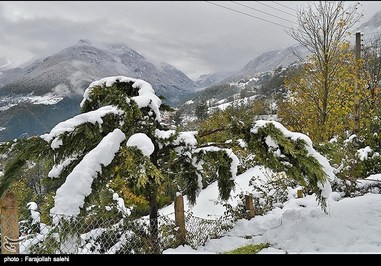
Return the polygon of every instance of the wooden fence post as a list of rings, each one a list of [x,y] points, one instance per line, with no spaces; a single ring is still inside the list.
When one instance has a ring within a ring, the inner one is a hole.
[[[255,213],[253,205],[253,200],[252,196],[246,195],[245,196],[245,206],[247,219],[249,219],[249,220],[255,216]]]
[[[19,224],[18,202],[15,194],[11,192],[7,192],[1,199],[1,254],[19,254]]]
[[[182,195],[178,195],[175,200],[175,205],[174,203],[175,211],[175,222],[179,229],[178,230],[176,234],[176,237],[180,244],[183,245],[185,244],[186,240],[185,218],[184,209],[184,204],[183,197]]]
[[[303,198],[303,190],[302,189],[298,189],[297,192],[297,198]]]

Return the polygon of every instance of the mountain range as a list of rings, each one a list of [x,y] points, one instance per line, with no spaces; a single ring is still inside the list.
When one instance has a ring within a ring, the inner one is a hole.
[[[157,94],[166,96],[171,103],[176,103],[181,99],[181,95],[189,93],[196,87],[195,83],[179,70],[168,64],[163,63],[157,66],[145,59],[142,55],[123,44],[112,44],[101,46],[97,46],[86,40],[80,40],[78,43],[55,54],[39,60],[23,68],[15,68],[3,71],[0,77],[0,95],[19,94],[25,95],[33,92],[34,95],[43,95],[53,92],[57,95],[62,96],[72,96],[77,94],[81,95],[86,87],[93,81],[108,76],[123,75],[135,78],[143,78],[149,82],[156,88]]]
[[[251,60],[242,68],[237,71],[211,73],[202,75],[195,81],[196,85],[200,88],[207,88],[212,86],[228,84],[234,82],[238,82],[241,80],[248,80],[263,73],[271,71],[279,67],[286,67],[290,65],[300,63],[301,59],[306,57],[309,53],[303,46],[299,45],[295,45],[283,49],[279,49],[266,52],[258,56]]]
[[[79,105],[84,89],[93,81],[108,76],[123,75],[146,80],[153,85],[157,94],[165,96],[169,104],[178,105],[195,97],[201,89],[213,88],[213,94],[219,94],[218,89],[214,89],[216,85],[237,84],[243,84],[279,67],[285,68],[291,65],[300,63],[300,59],[306,57],[309,53],[303,46],[295,45],[282,49],[266,52],[249,61],[244,67],[235,72],[222,72],[206,74],[193,81],[182,72],[171,65],[164,63],[157,64],[151,62],[125,44],[120,43],[99,45],[86,40],[80,40],[78,43],[57,53],[17,68],[12,68],[12,61],[6,58],[0,58],[0,141],[26,136],[42,134],[50,129],[59,122],[79,113]],[[358,29],[366,34],[377,32],[381,30],[381,12],[377,12],[369,21],[362,24]],[[226,88],[223,89],[222,94],[226,94]]]
[[[197,86],[201,89],[202,88],[206,88],[219,83],[228,77],[234,74],[234,72],[232,71],[222,71],[224,72],[220,72],[205,74],[200,76],[195,82]]]
[[[166,63],[154,64],[132,49],[121,43],[101,45],[96,45],[86,40],[80,40],[78,43],[55,54],[38,60],[22,68],[13,68],[0,71],[0,141],[17,138],[23,135],[34,135],[44,133],[59,122],[79,113],[79,105],[83,92],[91,82],[109,76],[122,75],[146,80],[153,85],[157,94],[166,97],[168,103],[175,105],[194,91],[197,85],[182,72],[171,65]],[[6,58],[2,58],[0,63],[5,69],[8,62]],[[57,103],[63,100],[66,105]]]
[[[286,67],[293,64],[299,64],[303,58],[310,54],[304,46],[298,45],[294,45],[283,49],[274,50],[263,53],[250,61],[241,69],[232,75],[222,80],[221,83],[235,82],[244,79],[249,79],[265,72],[273,71],[275,69],[279,67]]]
[[[226,95],[226,86],[229,85],[237,86],[242,89],[246,88],[245,84],[251,84],[255,83],[256,86],[261,86],[261,79],[267,76],[271,76],[276,69],[280,68],[284,69],[292,65],[296,65],[301,64],[310,53],[306,48],[298,44],[296,44],[285,48],[269,51],[262,54],[249,61],[246,65],[237,71],[229,75],[225,73],[213,73],[201,76],[196,82],[199,86],[206,87],[202,94],[198,93],[195,97],[196,98],[188,99],[196,105],[200,97],[207,95],[213,98],[203,98],[202,101],[217,101],[223,99],[222,95]],[[356,30],[362,32],[364,36],[367,36],[368,41],[372,38],[379,38],[381,31],[381,10],[370,19],[359,26]],[[354,33],[350,39],[351,43],[354,43]],[[236,92],[232,90],[231,95],[235,94]],[[188,104],[188,108],[194,108]],[[207,92],[209,89],[211,93]]]

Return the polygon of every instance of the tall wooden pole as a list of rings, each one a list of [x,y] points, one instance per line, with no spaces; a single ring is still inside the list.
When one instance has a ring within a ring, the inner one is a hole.
[[[356,35],[355,54],[355,76],[354,97],[354,133],[358,134],[360,127],[360,111],[359,90],[359,84],[360,75],[359,66],[361,47],[361,33],[357,31]]]

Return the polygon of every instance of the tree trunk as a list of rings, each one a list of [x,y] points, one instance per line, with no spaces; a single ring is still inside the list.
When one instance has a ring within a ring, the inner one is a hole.
[[[151,187],[151,194],[149,199],[150,211],[150,217],[149,215],[150,221],[150,232],[151,248],[151,252],[155,254],[160,254],[161,250],[160,251],[160,246],[158,232],[158,208],[157,195],[158,191],[157,190],[157,185],[156,187],[155,184]]]
[[[322,121],[320,133],[320,137],[319,142],[324,141],[326,137],[326,125],[328,113],[327,112],[328,107],[329,87],[329,63],[327,55],[325,53],[324,60],[324,74],[323,72],[324,82],[322,108]]]

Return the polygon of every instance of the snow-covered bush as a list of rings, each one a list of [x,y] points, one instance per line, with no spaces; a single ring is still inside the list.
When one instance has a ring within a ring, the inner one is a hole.
[[[292,197],[294,197],[293,192],[295,192],[297,188],[301,188],[297,181],[289,178],[288,179],[284,171],[277,173],[271,173],[267,180],[257,180],[256,178],[252,178],[250,182],[254,189],[253,196],[254,203],[256,214],[262,215],[266,213],[276,207],[282,207],[284,203]],[[305,188],[305,193],[308,193],[308,188]]]
[[[353,135],[336,138],[331,143],[325,144],[323,150],[325,150],[332,163],[336,169],[337,177],[344,180],[354,181],[357,179],[365,178],[373,174],[381,173],[381,136],[375,132],[371,134]]]
[[[326,200],[329,196],[331,189],[330,182],[334,181],[336,177],[327,159],[315,150],[311,141],[306,135],[289,131],[279,122],[258,120],[250,130],[250,134],[246,134],[246,141],[248,145],[248,149],[255,155],[255,161],[271,169],[276,173],[284,173],[284,177],[290,179],[297,184],[301,186],[310,194],[314,193],[324,209],[326,205]]]

